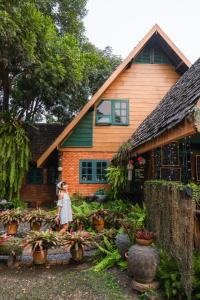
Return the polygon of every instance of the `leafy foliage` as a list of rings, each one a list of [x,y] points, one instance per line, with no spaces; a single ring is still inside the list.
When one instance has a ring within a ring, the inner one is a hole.
[[[36,250],[47,250],[47,249],[61,245],[61,239],[59,235],[55,233],[48,231],[43,231],[39,232],[35,231],[32,231],[28,233],[26,241],[26,246],[32,246],[33,251]]]
[[[113,192],[114,198],[117,199],[117,196],[121,193],[123,192],[126,187],[128,178],[127,177],[127,170],[124,168],[111,166],[107,169],[107,173],[108,181],[111,186],[111,188]]]
[[[13,255],[18,256],[22,254],[23,250],[23,248],[24,244],[22,239],[17,237],[8,236],[4,235],[5,236],[0,236],[0,254],[5,255]]]
[[[193,260],[194,273],[193,280],[193,294],[192,292],[194,299],[200,299],[200,253],[197,251],[198,252],[194,253]]]
[[[33,209],[35,210],[30,210],[25,213],[24,220],[28,222],[32,225],[34,223],[41,223],[46,219],[46,215],[47,215],[46,211],[45,211],[41,209]]]
[[[117,263],[121,261],[121,256],[115,246],[104,236],[103,240],[104,246],[104,247],[98,244],[97,245],[99,249],[102,253],[103,254],[103,258],[98,262],[94,268],[94,271],[99,272],[101,271],[112,267]]]
[[[28,169],[28,164],[30,155],[29,146],[29,141],[25,131],[21,124],[13,118],[10,118],[8,122],[1,124],[0,133],[0,162],[1,160],[0,169],[0,197],[4,197],[10,200],[13,198],[19,198],[19,194],[23,179],[25,174]]]
[[[181,276],[178,261],[167,255],[164,251],[160,251],[160,264],[158,268],[158,278],[162,285],[163,291],[164,291],[164,295],[169,299],[178,299],[182,300],[186,298],[183,292],[183,287],[181,283]]]
[[[83,18],[86,14],[86,8],[87,0],[64,0],[60,1],[56,0],[21,0],[17,1],[9,0],[6,1],[0,0],[0,83],[1,97],[0,106],[6,111],[13,109],[17,110],[19,119],[25,119],[31,121],[39,120],[45,115],[49,122],[59,121],[64,123],[72,119],[87,101],[91,94],[95,92],[121,61],[119,57],[113,55],[111,49],[100,50],[88,42],[84,34]]]
[[[23,211],[21,209],[17,208],[17,209],[8,210],[1,212],[0,217],[0,222],[5,225],[10,224],[13,222],[17,222],[19,224],[23,219]]]

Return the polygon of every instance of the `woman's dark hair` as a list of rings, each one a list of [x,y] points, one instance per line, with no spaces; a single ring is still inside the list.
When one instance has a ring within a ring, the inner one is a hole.
[[[66,184],[66,182],[64,180],[61,184],[61,189],[63,189],[63,185],[64,187]]]

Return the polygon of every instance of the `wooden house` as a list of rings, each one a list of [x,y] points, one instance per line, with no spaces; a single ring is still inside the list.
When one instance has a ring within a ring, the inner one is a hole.
[[[49,159],[45,166],[46,167],[38,168],[36,164],[37,160],[46,149],[50,146],[57,136],[61,133],[64,128],[62,125],[56,124],[49,124],[39,123],[34,125],[34,127],[27,126],[27,131],[30,143],[31,159],[29,166],[29,170],[25,177],[23,185],[21,191],[21,197],[29,206],[34,207],[40,206],[42,205],[46,206],[52,204],[56,199],[56,190],[55,183],[58,176],[58,154],[56,151]]]
[[[107,188],[106,169],[112,158],[117,152],[119,148],[136,130],[141,123],[154,109],[168,91],[188,69],[191,64],[158,25],[155,25],[145,36],[96,93],[87,103],[71,123],[69,123],[63,131],[38,159],[37,164],[38,168],[45,167],[55,154],[58,153],[60,170],[62,170],[60,178],[69,184],[69,190],[70,194],[79,193],[83,195],[87,195],[96,192],[96,190],[103,187]]]
[[[135,163],[134,174],[134,179],[142,188],[144,180],[151,179],[156,179],[180,181],[184,183],[193,182],[200,183],[200,58],[182,76],[172,88],[168,92],[153,112],[147,116],[147,117],[128,141],[123,149],[120,150],[113,160],[113,164],[127,164],[129,159],[133,160],[133,166]],[[138,162],[143,160],[143,166]]]

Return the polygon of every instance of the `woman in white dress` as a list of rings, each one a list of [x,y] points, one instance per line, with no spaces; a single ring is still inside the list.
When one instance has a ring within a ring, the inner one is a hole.
[[[57,216],[57,220],[62,226],[60,233],[63,234],[67,231],[68,227],[68,223],[72,221],[73,220],[72,215],[71,201],[69,196],[68,189],[68,185],[63,181],[62,181],[57,184],[58,190],[59,188],[57,207],[58,207]]]

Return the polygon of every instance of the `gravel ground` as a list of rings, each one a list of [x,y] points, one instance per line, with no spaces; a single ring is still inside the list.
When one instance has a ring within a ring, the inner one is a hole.
[[[0,299],[5,300],[17,299],[24,300],[47,300],[45,299],[64,300],[124,300],[133,299],[129,289],[129,280],[127,274],[116,269],[110,271],[106,271],[101,273],[97,273],[91,270],[88,262],[77,265],[72,265],[74,264],[55,266],[42,266],[20,267],[12,269],[8,268],[5,264],[0,263],[0,271],[1,275],[0,286]]]

